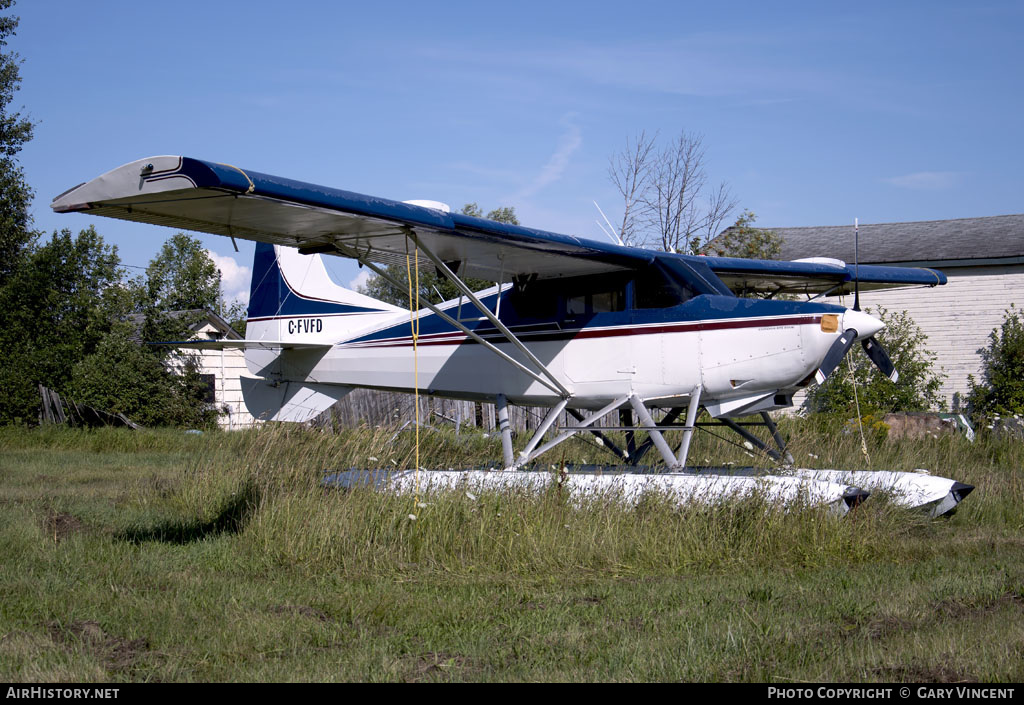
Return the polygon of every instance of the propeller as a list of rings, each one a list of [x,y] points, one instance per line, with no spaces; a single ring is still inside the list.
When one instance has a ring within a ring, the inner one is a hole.
[[[851,327],[844,330],[843,334],[830,347],[815,375],[818,384],[823,384],[829,375],[833,372],[856,341],[861,336],[856,328]],[[876,367],[888,378],[893,382],[897,382],[899,375],[886,351],[879,341],[872,335],[861,340],[862,345],[866,353]],[[864,326],[864,330],[878,330],[881,323],[861,312],[857,312],[856,320],[867,319],[875,323],[869,328]],[[847,313],[848,317],[852,310]]]
[[[819,385],[823,384],[827,378],[838,365],[852,346],[857,337],[857,331],[851,328],[845,330],[843,334],[832,344],[815,375],[815,377]]]
[[[879,370],[894,383],[898,381],[899,375],[883,346],[872,336],[861,341],[863,347],[868,356]]]

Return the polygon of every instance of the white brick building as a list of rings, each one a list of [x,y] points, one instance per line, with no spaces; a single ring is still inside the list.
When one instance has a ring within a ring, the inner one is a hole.
[[[981,360],[978,351],[988,345],[990,332],[1002,323],[1005,311],[1012,305],[1024,310],[1024,218],[1024,214],[953,220],[860,225],[860,263],[936,268],[948,275],[948,285],[933,288],[893,290],[861,293],[862,307],[880,306],[893,311],[905,310],[928,336],[927,347],[937,354],[937,363],[946,377],[941,393],[950,409],[957,409],[968,390],[968,375],[980,376]],[[850,225],[800,228],[766,228],[779,234],[784,239],[779,259],[789,260],[815,256],[832,257],[854,263],[854,229]],[[852,298],[845,303],[852,306]]]

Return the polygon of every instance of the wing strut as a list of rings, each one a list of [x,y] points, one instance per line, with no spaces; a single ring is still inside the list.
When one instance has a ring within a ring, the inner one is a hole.
[[[403,230],[417,247],[422,250],[435,265],[476,307],[506,338],[511,343],[525,355],[535,367],[551,381],[563,398],[568,398],[572,395],[557,378],[474,294],[471,290],[446,264],[421,242],[413,229],[407,226]]]
[[[566,397],[570,396],[561,385],[556,386],[498,348],[492,343],[484,339],[461,323],[450,316],[429,301],[422,301],[428,309],[487,349],[493,352],[511,365],[554,392]],[[356,260],[400,290],[404,290],[408,284],[400,282],[367,258],[368,251],[363,254],[340,243],[334,242],[333,247],[345,256]]]

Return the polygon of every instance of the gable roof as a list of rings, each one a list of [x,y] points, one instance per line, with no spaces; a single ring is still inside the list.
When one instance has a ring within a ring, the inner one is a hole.
[[[233,340],[244,338],[233,329],[228,321],[218,314],[208,309],[190,309],[188,310],[165,311],[164,314],[171,318],[189,321],[188,328],[195,333],[208,324],[214,327],[224,339]],[[133,314],[126,317],[136,330],[137,342],[141,342],[141,331],[145,318],[145,314]]]
[[[931,265],[954,262],[964,265],[1024,262],[1024,214],[949,220],[872,224],[860,224],[859,229],[859,258],[861,263]],[[779,260],[790,260],[811,257],[832,257],[852,264],[854,260],[854,229],[851,225],[789,228],[763,228],[777,233],[783,240]]]

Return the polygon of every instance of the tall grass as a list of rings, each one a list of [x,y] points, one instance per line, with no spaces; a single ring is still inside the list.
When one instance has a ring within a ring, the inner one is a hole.
[[[171,501],[191,527],[226,527],[236,513],[242,539],[283,564],[364,574],[404,573],[409,571],[550,573],[675,574],[739,565],[803,567],[874,560],[888,550],[894,536],[910,534],[928,523],[922,515],[904,512],[878,498],[844,519],[814,507],[780,509],[759,497],[680,507],[655,493],[633,507],[606,496],[570,502],[555,489],[539,494],[523,490],[482,491],[471,486],[455,491],[426,491],[417,507],[413,495],[395,495],[363,487],[343,490],[323,486],[324,472],[355,467],[409,468],[413,454],[411,433],[396,436],[391,429],[361,429],[330,435],[298,429],[268,428],[247,433],[213,435],[198,452],[192,450]],[[450,433],[424,434],[420,454],[434,468],[484,466],[498,454],[497,440]],[[859,441],[839,434],[817,433],[794,437],[793,449],[814,448],[818,467],[858,467]],[[922,451],[877,442],[872,454],[893,469],[921,467]],[[983,492],[969,499],[973,516],[1006,521],[1012,513],[1004,502],[982,503]],[[559,460],[574,462],[596,459],[594,447],[576,442]],[[991,467],[956,473],[956,479],[990,485],[997,474]],[[958,438],[941,439],[924,460],[946,458],[961,445]],[[730,446],[707,447],[718,459],[739,457]],[[998,492],[1011,491],[1021,481],[1017,472]],[[163,530],[181,533],[187,530],[176,524]],[[241,511],[239,497],[251,505]]]
[[[0,448],[48,447],[124,453],[156,448],[178,451],[181,459],[178,473],[160,489],[167,502],[158,521],[144,514],[122,529],[126,537],[189,540],[228,530],[283,564],[370,574],[408,571],[554,573],[578,572],[675,574],[739,565],[802,567],[875,560],[892,546],[893,537],[928,531],[924,516],[901,511],[878,496],[843,519],[815,507],[779,509],[759,497],[680,507],[656,493],[632,507],[605,495],[571,503],[555,489],[539,494],[523,490],[428,491],[420,499],[362,488],[343,490],[323,486],[324,473],[349,468],[410,468],[414,457],[413,435],[388,429],[356,429],[334,434],[281,426],[244,432],[185,435],[180,432],[72,431],[0,432]],[[983,439],[973,444],[953,434],[923,441],[890,442],[883,437],[870,438],[869,457],[862,455],[859,435],[792,419],[782,425],[798,465],[805,467],[908,470],[924,467],[979,488],[961,506],[961,520],[1019,531],[1023,524],[1018,499],[1024,489],[1024,451],[1012,442]],[[422,434],[420,454],[430,468],[486,467],[501,453],[497,440],[472,431],[460,435],[448,430]],[[698,434],[690,459],[715,464],[756,464],[748,450],[707,434]],[[583,440],[567,443],[558,462],[597,462],[601,450]],[[137,490],[143,496],[153,488],[140,486]]]
[[[920,466],[977,486],[954,517],[937,521],[876,497],[842,518],[812,506],[783,511],[758,498],[679,507],[657,493],[629,506],[610,496],[570,501],[555,489],[537,494],[521,491],[424,491],[419,501],[362,487],[347,491],[323,486],[324,473],[351,468],[410,468],[414,451],[412,433],[363,428],[337,433],[270,427],[250,432],[187,435],[179,431],[0,430],[0,585],[6,595],[0,617],[0,672],[13,681],[290,679],[573,680],[1020,680],[1024,587],[1021,497],[1024,447],[1007,440],[944,438],[899,443],[869,437],[870,468],[909,470]],[[867,468],[858,436],[794,421],[783,425],[800,466]],[[427,468],[488,466],[501,452],[499,441],[476,432],[423,433],[421,455]],[[737,447],[701,433],[694,445],[696,462],[762,464]],[[555,463],[597,462],[600,449],[576,440],[552,456]]]

